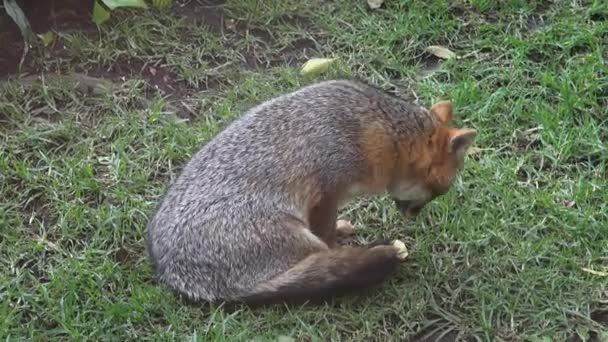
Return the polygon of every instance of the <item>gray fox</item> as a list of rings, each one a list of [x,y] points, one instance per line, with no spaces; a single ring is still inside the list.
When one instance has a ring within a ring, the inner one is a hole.
[[[354,197],[373,195],[388,191],[400,211],[407,216],[414,216],[428,203],[449,190],[454,177],[463,164],[465,153],[476,137],[476,130],[452,128],[452,104],[446,101],[437,102],[429,109],[409,103],[361,81],[332,80],[318,82],[269,100],[250,109],[220,132],[191,157],[160,203],[146,229],[147,248],[157,280],[192,301],[264,304],[325,300],[380,284],[399,267],[399,249],[389,242],[380,240],[365,246],[340,246],[337,237],[353,232],[336,225],[338,209]]]

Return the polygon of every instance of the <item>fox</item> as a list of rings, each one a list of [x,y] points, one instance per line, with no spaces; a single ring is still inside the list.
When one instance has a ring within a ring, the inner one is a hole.
[[[194,152],[165,193],[145,229],[145,238],[155,280],[191,302],[234,303],[261,305],[284,303],[318,303],[378,286],[398,270],[402,262],[399,247],[387,240],[379,239],[363,245],[347,245],[338,243],[341,237],[353,235],[352,226],[338,222],[338,211],[353,199],[388,193],[397,210],[406,217],[415,217],[428,203],[448,192],[464,161],[467,150],[474,142],[477,132],[474,128],[453,128],[453,104],[446,100],[436,102],[430,108],[409,102],[378,87],[359,80],[333,79],[309,84],[262,102],[245,111]]]

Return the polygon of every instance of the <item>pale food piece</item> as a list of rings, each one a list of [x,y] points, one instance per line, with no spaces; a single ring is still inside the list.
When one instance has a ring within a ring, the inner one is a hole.
[[[398,240],[394,240],[392,244],[397,250],[397,256],[400,260],[404,260],[408,257],[409,253],[406,246],[402,241]]]

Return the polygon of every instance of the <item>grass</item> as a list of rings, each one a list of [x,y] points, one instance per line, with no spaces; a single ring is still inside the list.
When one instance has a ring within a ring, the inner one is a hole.
[[[274,340],[283,335],[299,340],[406,340],[423,331],[451,341],[458,335],[474,340],[533,341],[605,341],[608,336],[608,277],[586,273],[583,268],[600,270],[608,268],[608,191],[607,153],[608,131],[607,6],[601,1],[388,1],[380,10],[370,11],[364,1],[229,1],[222,6],[193,10],[121,12],[99,30],[59,32],[55,48],[30,58],[30,67],[46,78],[30,83],[13,80],[0,84],[0,336],[7,340],[136,340]],[[258,311],[205,306],[189,306],[152,281],[143,240],[143,229],[159,198],[191,153],[249,106],[311,82],[298,74],[298,65],[311,56],[336,56],[342,61],[323,78],[354,75],[427,105],[440,98],[454,101],[458,124],[479,129],[477,147],[450,193],[432,203],[414,222],[403,221],[385,197],[354,202],[342,213],[353,220],[360,240],[382,236],[407,240],[413,260],[380,289],[364,297],[350,297],[330,306],[275,308]],[[56,73],[82,72],[114,79],[114,88],[83,95],[72,83],[52,76]],[[462,58],[441,62],[424,52],[428,45],[445,45]],[[202,24],[199,13],[223,15],[223,27]]]

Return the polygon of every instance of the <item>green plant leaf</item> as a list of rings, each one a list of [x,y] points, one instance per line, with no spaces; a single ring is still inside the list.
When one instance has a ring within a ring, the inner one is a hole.
[[[147,8],[147,4],[142,0],[101,0],[111,10],[114,10],[115,8],[124,7],[132,7]]]
[[[99,25],[104,22],[108,20],[110,17],[110,12],[103,7],[98,1],[94,1],[93,15],[93,19],[92,17],[93,22]]]
[[[15,0],[4,0],[4,7],[7,13],[13,20],[18,26],[25,41],[27,46],[26,49],[35,41],[35,37],[28,20],[24,13],[18,5]]]
[[[41,34],[37,34],[37,35],[42,42],[43,42],[44,46],[48,46],[49,45],[53,42],[54,38],[54,36],[53,32],[49,31],[46,32]]]
[[[152,0],[152,4],[156,7],[161,8],[165,8],[171,5],[172,1],[173,0]]]

